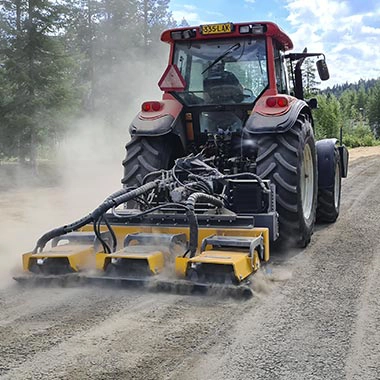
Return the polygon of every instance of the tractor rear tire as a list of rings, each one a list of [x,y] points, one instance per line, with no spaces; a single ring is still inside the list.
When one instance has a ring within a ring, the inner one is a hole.
[[[166,136],[162,136],[158,137],[133,137],[126,145],[126,157],[123,161],[124,171],[124,176],[121,182],[126,186],[139,186],[143,184],[143,180],[146,175],[152,172],[163,169],[169,169],[174,164],[173,155],[173,145]]]
[[[270,179],[276,186],[276,205],[279,216],[279,241],[293,246],[306,247],[310,241],[316,217],[317,195],[317,161],[314,134],[308,115],[300,114],[297,120],[290,130],[284,133],[258,135],[257,141],[257,174],[263,178]]]
[[[335,147],[334,154],[334,184],[331,188],[327,189],[319,189],[318,193],[317,216],[317,223],[334,223],[339,215],[341,195],[341,167],[339,151]]]

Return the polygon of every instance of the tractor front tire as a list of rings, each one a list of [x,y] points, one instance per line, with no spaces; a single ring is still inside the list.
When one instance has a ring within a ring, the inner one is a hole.
[[[317,162],[315,142],[313,131],[309,116],[301,113],[291,129],[284,133],[258,135],[256,140],[257,144],[257,174],[262,178],[270,179],[276,186],[276,205],[279,216],[279,226],[280,242],[290,244],[291,246],[306,247],[310,241],[316,217],[317,195]]]
[[[336,147],[334,150],[334,185],[327,189],[319,189],[318,193],[317,216],[317,223],[334,223],[339,216],[341,193],[341,167],[339,151]]]

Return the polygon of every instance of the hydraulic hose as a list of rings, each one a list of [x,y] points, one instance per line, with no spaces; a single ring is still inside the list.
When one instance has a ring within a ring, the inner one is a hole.
[[[138,214],[134,214],[126,217],[127,219],[130,218],[140,217],[161,209],[172,206],[186,209],[186,215],[189,221],[189,247],[184,256],[190,251],[190,257],[193,257],[196,253],[198,237],[198,225],[196,215],[194,210],[194,206],[191,210],[187,205],[180,203],[165,203],[167,204],[157,206],[150,209],[142,212]]]
[[[269,193],[270,191],[271,190],[267,189],[261,177],[253,173],[245,172],[246,173],[241,173],[229,175],[225,175],[216,179],[218,180],[223,179],[221,180],[228,179],[232,179],[244,177],[250,177],[256,179],[261,187],[265,193]]]
[[[33,251],[33,253],[37,253],[39,250],[42,251],[46,244],[52,239],[61,235],[64,235],[79,229],[92,222],[96,221],[105,213],[110,209],[141,195],[155,188],[160,181],[154,181],[141,186],[133,190],[129,191],[126,189],[122,189],[116,192],[109,197],[90,214],[70,224],[59,227],[49,231],[39,238]]]
[[[193,193],[187,198],[186,205],[188,210],[186,213],[189,221],[190,235],[189,244],[190,258],[195,256],[198,244],[198,223],[197,218],[195,212],[195,204],[199,201],[205,201],[214,205],[219,208],[223,207],[223,202],[219,199],[213,196],[207,194],[201,193]]]

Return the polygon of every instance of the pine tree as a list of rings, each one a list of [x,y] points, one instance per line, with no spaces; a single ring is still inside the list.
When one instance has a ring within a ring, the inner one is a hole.
[[[330,138],[334,137],[338,138],[340,129],[343,125],[342,115],[341,111],[340,104],[336,98],[332,95],[318,95],[318,109],[314,110],[314,114],[316,129],[316,135],[317,139]]]
[[[73,21],[68,30],[68,34],[72,40],[72,53],[77,55],[81,70],[79,74],[79,78],[83,87],[87,92],[83,102],[89,114],[96,116],[98,120],[103,120],[111,128],[125,125],[124,115],[127,109],[136,99],[135,83],[142,74],[141,83],[146,79],[147,73],[151,75],[152,87],[157,79],[157,65],[150,62],[160,60],[165,61],[167,57],[161,58],[164,45],[159,41],[160,34],[166,28],[172,26],[174,22],[168,8],[169,0],[83,0],[76,3]]]
[[[380,137],[380,100],[379,102],[380,96],[380,80],[378,80],[377,83],[371,92],[368,101],[368,115],[369,123],[372,129],[375,133],[377,137]]]
[[[306,59],[304,63],[302,68],[303,72],[303,76],[304,94],[306,98],[315,95],[319,93],[319,88],[317,87],[321,84],[320,83],[316,78],[317,78],[316,73],[316,69],[314,60],[310,59]]]
[[[70,75],[72,63],[66,54],[60,33],[65,21],[65,8],[56,2],[52,2],[45,0],[19,0],[15,1],[3,0],[0,4],[0,15],[3,27],[2,42],[2,54],[4,58],[3,73],[7,78],[7,84],[10,89],[6,103],[2,107],[0,118],[2,135],[6,137],[3,142],[7,145],[9,151],[17,151],[17,155],[21,161],[28,161],[35,167],[38,146],[46,139],[53,139],[62,125],[61,121],[63,112],[75,104]]]

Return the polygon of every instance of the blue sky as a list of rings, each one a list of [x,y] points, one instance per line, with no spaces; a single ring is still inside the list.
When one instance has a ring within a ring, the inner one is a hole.
[[[289,34],[294,44],[294,51],[302,51],[306,46],[309,52],[324,52],[330,69],[331,79],[324,83],[324,87],[346,82],[356,82],[360,79],[380,78],[380,0],[354,0],[346,1],[324,0],[220,0],[171,0],[170,7],[174,18],[180,22],[183,17],[192,25],[220,22],[267,21],[274,21],[285,31]]]

